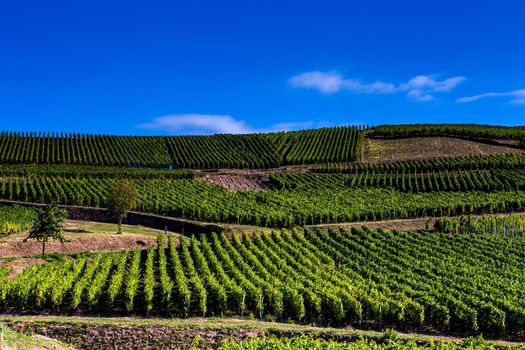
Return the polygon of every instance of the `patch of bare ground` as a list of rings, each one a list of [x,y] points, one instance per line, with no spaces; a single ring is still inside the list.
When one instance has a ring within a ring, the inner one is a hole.
[[[422,159],[445,157],[475,155],[503,154],[510,153],[525,153],[525,150],[516,148],[489,144],[461,139],[445,137],[412,137],[414,138],[394,139],[366,139],[365,143],[364,162],[370,162],[393,161],[399,160]]]
[[[68,254],[84,252],[106,252],[119,251],[127,249],[142,249],[156,246],[156,240],[155,236],[124,233],[120,234],[110,233],[98,232],[96,233],[68,234],[65,235],[69,242],[63,243],[51,240],[46,245],[46,254],[57,253]],[[42,246],[39,242],[31,240],[26,242],[20,237],[9,237],[0,242],[0,258],[6,258],[36,255],[42,253]]]
[[[243,173],[223,173],[209,173],[201,177],[202,180],[224,187],[231,191],[238,190],[264,190],[272,187],[272,184],[267,175],[262,173],[249,172]]]
[[[143,249],[156,246],[156,236],[162,233],[162,231],[140,226],[123,225],[123,234],[116,234],[116,225],[103,223],[79,221],[75,220],[66,220],[64,227],[64,231],[67,242],[63,244],[57,241],[51,240],[46,244],[46,254],[57,253],[68,254],[86,252],[106,252],[119,251],[129,249]],[[40,254],[42,250],[42,246],[39,242],[32,240],[24,242],[24,238],[28,236],[26,232],[5,237],[0,240],[0,258],[25,257]],[[16,262],[22,266],[29,264],[35,259],[27,259]]]

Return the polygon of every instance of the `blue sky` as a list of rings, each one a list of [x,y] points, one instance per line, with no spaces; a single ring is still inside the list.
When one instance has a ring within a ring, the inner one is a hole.
[[[54,131],[112,134],[170,134],[273,131],[357,123],[373,125],[384,123],[443,122],[525,125],[525,2],[520,0],[476,1],[326,1],[203,1],[62,1],[0,1],[0,118],[3,130]]]

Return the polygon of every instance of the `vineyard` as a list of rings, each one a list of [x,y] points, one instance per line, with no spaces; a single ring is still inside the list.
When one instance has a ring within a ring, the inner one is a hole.
[[[178,240],[170,234],[157,237],[157,246],[148,230],[149,243],[140,250],[139,237],[128,237],[132,244],[110,252],[93,252],[68,255],[24,256],[21,262],[2,260],[0,270],[0,313],[111,316],[133,316],[151,318],[229,318],[363,329],[367,331],[390,328],[419,333],[432,332],[461,336],[482,334],[491,338],[525,339],[525,252],[525,168],[524,153],[478,153],[453,157],[435,153],[439,157],[369,162],[363,157],[365,138],[395,138],[444,135],[486,142],[508,142],[513,147],[522,147],[524,128],[459,125],[401,125],[370,128],[342,127],[264,134],[195,136],[122,136],[2,132],[0,136],[0,201],[8,201],[108,208],[110,190],[118,180],[127,179],[138,189],[134,211],[200,221],[192,224],[220,223],[224,232],[191,237],[191,229],[179,232],[190,236]],[[261,348],[348,349],[419,348],[415,343],[385,339],[343,343],[305,337],[271,338],[222,343],[221,349],[256,349]],[[34,224],[35,210],[0,206],[0,236],[18,233],[5,239],[22,246],[22,234]],[[466,344],[428,344],[425,348],[448,349],[491,349],[486,343]],[[112,225],[107,223],[101,236],[110,243]],[[377,220],[369,226],[388,228],[392,231],[367,229],[363,223]],[[72,230],[68,235],[85,234]],[[396,219],[409,219],[398,225]]]
[[[160,237],[158,248],[114,254],[96,254],[90,257],[54,261],[45,265],[35,265],[9,281],[5,272],[0,273],[0,304],[6,310],[17,310],[95,313],[112,313],[175,316],[180,317],[237,315],[268,319],[303,321],[324,324],[370,327],[384,326],[420,328],[428,327],[468,334],[505,335],[521,335],[525,326],[525,305],[521,286],[525,277],[521,264],[525,247],[523,240],[490,235],[450,235],[435,233],[421,233],[389,232],[354,229],[350,231],[293,230],[239,237],[234,235],[231,241],[223,234],[191,239],[191,243],[176,246],[173,239],[169,239],[166,249]]]
[[[330,128],[292,132],[269,134],[266,137],[275,145],[282,156],[285,164],[311,164],[331,162],[351,162],[361,159],[361,149],[363,141],[363,128],[356,128],[340,127],[338,128]]]
[[[71,165],[25,165],[0,165],[0,176],[15,176],[19,177],[34,176],[45,176],[69,178],[75,178],[82,177],[111,179],[116,178],[143,179],[194,179],[195,173],[189,169],[174,169],[170,170],[166,169],[136,168],[107,166]]]
[[[360,159],[363,135],[362,127],[338,127],[273,134],[232,135],[226,134],[207,136],[170,136],[166,137],[116,136],[80,134],[17,132],[0,132],[0,164],[52,164],[147,167],[158,168],[194,168],[215,169],[222,168],[257,169],[274,168],[282,165],[354,161]]]
[[[449,233],[476,234],[479,235],[499,235],[505,237],[525,237],[525,217],[521,215],[510,215],[505,217],[491,216],[481,216],[477,217],[469,216],[461,216],[457,218],[439,218],[435,224],[435,228],[439,231]]]
[[[373,172],[406,172],[468,170],[513,169],[521,169],[525,168],[525,156],[517,154],[498,154],[496,155],[485,155],[457,157],[446,157],[434,159],[414,160],[388,162],[380,163],[330,163],[314,166],[311,171],[321,173],[338,173]]]
[[[494,126],[487,125],[465,124],[403,124],[401,125],[381,125],[373,128],[372,136],[393,137],[420,136],[450,135],[457,136],[461,136],[471,138],[480,138],[500,140],[512,140],[525,141],[525,127],[521,126],[514,127]]]
[[[290,227],[298,225],[377,220],[415,218],[427,216],[445,216],[519,211],[525,209],[525,192],[517,190],[448,192],[403,192],[388,188],[353,188],[345,184],[344,175],[331,174],[294,175],[305,185],[281,184],[281,189],[258,191],[248,190],[230,191],[224,187],[199,180],[135,179],[139,194],[137,210],[141,212],[159,214],[203,221],[275,227]],[[84,206],[105,207],[106,195],[114,179],[75,177],[70,178],[41,176],[11,177],[0,177],[0,199],[42,203],[53,203]],[[290,175],[281,175],[284,180]]]
[[[463,343],[459,344],[454,343],[428,344],[421,345],[414,341],[407,342],[397,339],[388,339],[388,337],[379,341],[369,340],[362,339],[354,342],[342,342],[330,340],[318,339],[306,336],[300,336],[292,338],[283,338],[271,337],[263,339],[255,338],[245,340],[240,342],[230,341],[223,344],[217,349],[222,350],[254,350],[277,349],[312,350],[384,350],[388,349],[409,350],[418,350],[422,349],[435,350],[461,350],[465,349],[474,350],[495,350],[495,347],[485,342],[481,339],[475,338],[466,339]]]
[[[31,225],[36,215],[33,210],[17,206],[0,206],[0,237],[11,234],[27,230]]]

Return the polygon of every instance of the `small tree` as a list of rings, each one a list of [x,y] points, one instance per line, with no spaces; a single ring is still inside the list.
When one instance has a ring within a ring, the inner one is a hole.
[[[113,216],[117,219],[118,231],[119,235],[121,232],[122,220],[125,218],[128,212],[136,207],[138,193],[135,185],[132,181],[126,180],[117,180],[110,188],[107,198],[107,206]]]
[[[51,204],[39,210],[35,220],[29,231],[29,235],[24,241],[25,243],[29,239],[34,239],[42,243],[42,254],[45,254],[45,248],[46,244],[50,238],[64,243],[69,241],[63,236],[63,224],[67,217],[67,211],[60,209],[55,205]]]

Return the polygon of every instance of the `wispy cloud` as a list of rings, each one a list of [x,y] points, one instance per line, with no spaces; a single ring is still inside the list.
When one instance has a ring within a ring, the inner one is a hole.
[[[305,88],[314,89],[324,94],[333,94],[344,90],[353,93],[376,94],[387,94],[404,92],[410,98],[417,101],[430,101],[434,99],[433,94],[437,92],[447,92],[453,89],[466,79],[462,76],[458,76],[442,80],[436,80],[436,76],[419,75],[410,79],[408,82],[396,84],[379,80],[371,83],[365,83],[357,79],[347,78],[337,72],[332,72],[310,71],[294,76],[289,79],[290,86],[297,88]]]
[[[456,100],[456,102],[461,103],[467,103],[486,98],[495,97],[511,97],[510,103],[515,104],[521,104],[525,105],[525,89],[520,90],[516,90],[507,92],[490,92],[476,95],[472,96],[463,97]]]
[[[243,134],[256,132],[243,121],[236,120],[228,115],[189,114],[183,114],[181,115],[169,115],[156,118],[151,122],[138,125],[137,127],[144,129],[161,130],[172,133],[183,131],[193,131],[197,133],[228,133]]]
[[[274,124],[267,128],[254,128],[249,125],[243,120],[238,120],[228,115],[190,114],[182,114],[180,115],[169,115],[155,118],[150,122],[137,125],[138,128],[160,131],[172,134],[241,134],[267,132],[289,131],[315,127],[320,127],[321,125],[312,121],[296,122],[285,122]]]

